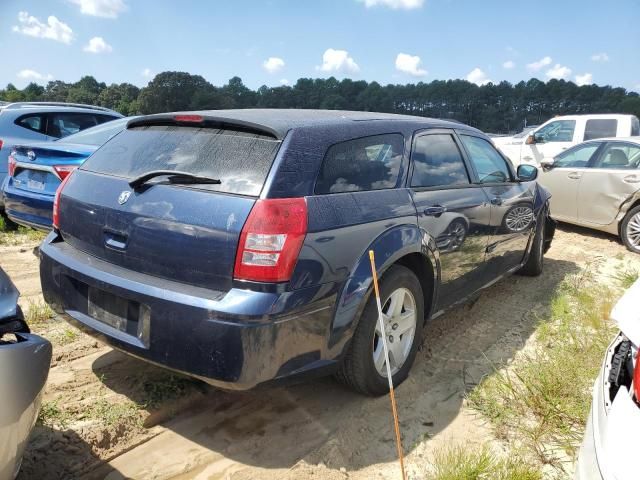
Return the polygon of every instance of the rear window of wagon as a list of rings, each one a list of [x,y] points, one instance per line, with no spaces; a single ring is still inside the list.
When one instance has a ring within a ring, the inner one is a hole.
[[[197,185],[195,188],[252,196],[259,195],[278,150],[281,142],[270,136],[257,133],[224,129],[160,125],[162,126],[143,126],[130,128],[117,135],[94,153],[83,165],[81,169],[92,172],[131,179],[153,170],[167,170],[184,171],[198,175],[220,179],[221,185]]]

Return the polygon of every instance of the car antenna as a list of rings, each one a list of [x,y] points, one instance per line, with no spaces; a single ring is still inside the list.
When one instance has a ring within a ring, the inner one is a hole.
[[[378,313],[378,322],[380,327],[386,366],[392,412],[393,416],[396,440],[397,451],[403,480],[407,480],[404,462],[403,450],[401,440],[398,416],[390,365],[389,360],[389,356],[384,325],[382,308],[379,291],[374,252],[373,250],[369,250],[369,254],[373,279],[374,289]]]

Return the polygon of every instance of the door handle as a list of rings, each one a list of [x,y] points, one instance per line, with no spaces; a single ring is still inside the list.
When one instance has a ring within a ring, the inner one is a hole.
[[[490,200],[491,204],[497,206],[501,206],[503,203],[503,199],[499,197],[495,197]]]
[[[428,207],[424,209],[424,215],[427,216],[431,216],[438,217],[442,215],[442,214],[446,212],[446,207],[439,205],[433,205],[435,206]]]
[[[580,179],[582,175],[581,173],[577,172],[570,172],[567,176],[567,178],[572,179]]]
[[[522,158],[522,159],[528,161],[533,160],[533,157],[529,156],[525,156],[523,157]]]
[[[631,174],[633,175],[628,175],[623,178],[623,181],[626,183],[640,183],[640,177],[639,175]]]

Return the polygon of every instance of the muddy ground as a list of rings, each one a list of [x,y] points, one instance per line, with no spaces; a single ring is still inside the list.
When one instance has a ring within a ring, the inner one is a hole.
[[[353,394],[328,377],[292,387],[268,389],[245,393],[229,393],[177,376],[114,351],[56,318],[32,323],[32,329],[52,340],[54,352],[40,423],[35,427],[19,479],[79,478],[196,479],[399,478],[388,397],[373,399]],[[459,307],[432,321],[425,329],[424,343],[408,380],[396,390],[402,434],[411,478],[420,478],[434,450],[446,445],[491,442],[500,448],[486,424],[465,405],[465,395],[486,374],[510,361],[529,339],[539,319],[546,314],[556,287],[567,276],[589,267],[609,276],[628,268],[640,269],[640,257],[629,253],[615,237],[562,224],[546,258],[544,274],[537,278],[512,276],[490,287],[475,301]],[[35,244],[0,247],[0,266],[10,275],[22,293],[21,303],[25,311],[41,301],[37,260],[32,251]]]

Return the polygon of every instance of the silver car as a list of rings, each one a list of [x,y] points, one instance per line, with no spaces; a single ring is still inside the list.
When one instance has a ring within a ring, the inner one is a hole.
[[[17,304],[19,293],[6,274],[0,268],[0,452],[0,480],[12,480],[17,475],[25,448],[32,428],[37,418],[45,385],[48,375],[52,351],[51,345],[46,339],[30,333]]]
[[[594,385],[592,407],[588,420],[584,440],[579,455],[575,476],[575,480],[635,480],[640,478],[638,467],[638,433],[640,429],[640,362],[637,357],[640,344],[640,279],[630,288],[614,307],[611,316],[621,330],[610,346],[606,354],[601,371]]]
[[[636,253],[640,253],[640,137],[600,139],[585,142],[568,149],[554,158],[553,162],[542,162],[542,170],[537,180],[551,192],[551,216],[556,220],[575,224],[620,236],[626,247]]]

